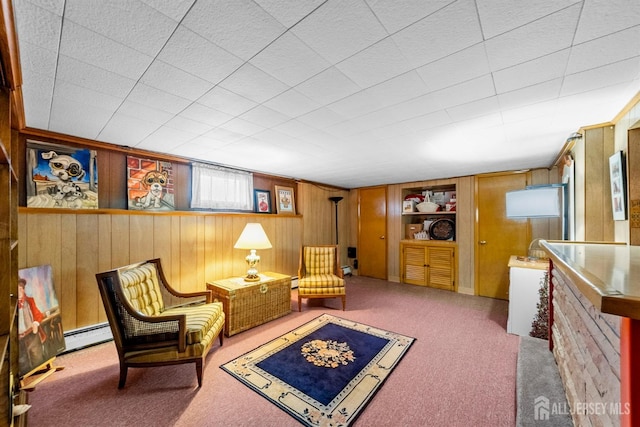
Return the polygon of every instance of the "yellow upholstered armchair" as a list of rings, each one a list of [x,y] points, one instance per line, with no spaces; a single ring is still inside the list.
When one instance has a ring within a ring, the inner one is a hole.
[[[226,319],[221,302],[212,302],[211,290],[192,293],[180,293],[170,287],[165,278],[159,259],[156,259],[123,267],[96,275],[101,296],[116,346],[120,363],[120,376],[118,388],[124,388],[128,367],[148,367],[195,362],[198,386],[202,386],[202,377],[205,358],[218,335],[221,346],[223,342],[223,330]],[[168,303],[175,304],[180,303],[170,307]]]
[[[300,253],[300,258],[298,274],[298,307],[300,312],[302,298],[333,298],[340,297],[342,300],[342,307],[344,312],[346,305],[346,289],[342,270],[339,266],[339,249],[337,245],[321,245],[317,246],[303,246]]]

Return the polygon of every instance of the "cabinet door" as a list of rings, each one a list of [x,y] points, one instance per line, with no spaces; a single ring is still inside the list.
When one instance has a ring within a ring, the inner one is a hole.
[[[427,286],[450,290],[453,290],[454,286],[454,252],[453,248],[449,248],[429,247],[427,253],[428,279]]]
[[[427,248],[419,246],[403,246],[404,266],[404,283],[419,285],[426,286],[426,254]]]

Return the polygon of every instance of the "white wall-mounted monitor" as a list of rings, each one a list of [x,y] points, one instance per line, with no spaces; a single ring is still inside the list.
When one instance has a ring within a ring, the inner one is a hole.
[[[506,193],[506,214],[508,218],[542,218],[559,217],[563,216],[563,201],[562,186],[546,186],[542,187],[537,187],[521,190],[511,191]]]

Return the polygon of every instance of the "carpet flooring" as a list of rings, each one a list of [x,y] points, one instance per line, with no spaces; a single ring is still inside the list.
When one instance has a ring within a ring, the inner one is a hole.
[[[340,299],[314,300],[303,303],[302,312],[297,312],[297,291],[292,292],[292,313],[225,339],[222,347],[215,345],[207,357],[202,387],[198,389],[194,365],[182,365],[130,370],[125,388],[118,391],[118,360],[114,344],[110,342],[59,357],[54,363],[65,368],[40,383],[29,395],[29,425],[41,427],[74,426],[134,426],[138,427],[245,426],[277,427],[300,426],[299,422],[220,369],[221,365],[325,313],[417,338],[411,348],[353,424],[354,427],[455,426],[514,426],[516,421],[516,365],[519,337],[506,333],[508,302],[458,293],[355,276],[347,279],[347,310],[342,312]]]
[[[413,338],[327,314],[323,315],[221,366],[228,373],[307,426],[329,425],[336,426],[350,426],[394,369],[413,343]]]
[[[566,410],[568,406],[564,390],[556,362],[553,355],[549,350],[549,342],[538,338],[526,337],[521,337],[520,347],[517,362],[517,413],[516,426],[521,427],[551,426],[556,427],[568,427],[573,426],[572,418]]]

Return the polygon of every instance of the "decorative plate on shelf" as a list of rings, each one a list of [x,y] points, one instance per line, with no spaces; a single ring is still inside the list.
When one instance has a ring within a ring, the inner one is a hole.
[[[446,218],[440,218],[433,221],[429,228],[429,233],[432,239],[437,240],[445,240],[454,239],[455,233],[455,224],[453,220]]]

